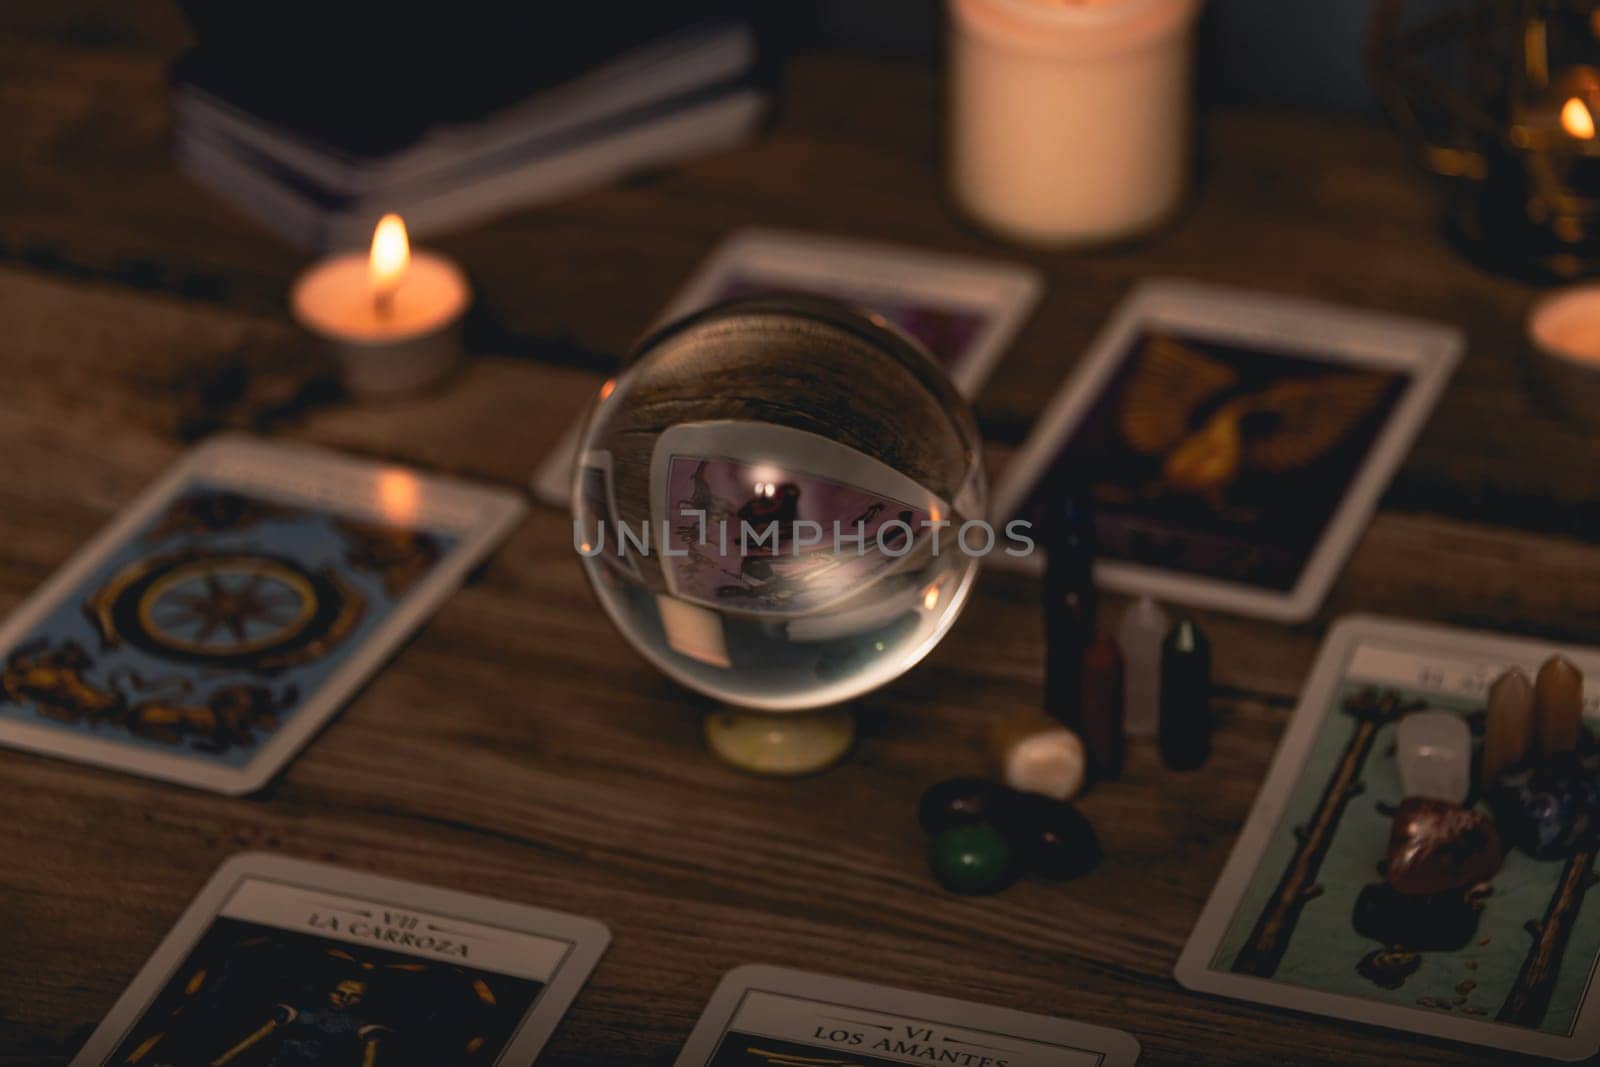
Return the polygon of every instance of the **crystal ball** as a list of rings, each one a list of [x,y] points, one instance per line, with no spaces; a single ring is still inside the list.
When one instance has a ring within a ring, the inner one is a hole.
[[[880,317],[830,302],[795,298],[745,300],[722,304],[670,325],[645,340],[595,401],[581,436],[573,482],[574,544],[603,609],[627,640],[669,677],[728,704],[768,711],[796,711],[840,703],[890,681],[927,655],[958,617],[993,532],[983,520],[987,493],[979,436],[969,407],[925,348]]]

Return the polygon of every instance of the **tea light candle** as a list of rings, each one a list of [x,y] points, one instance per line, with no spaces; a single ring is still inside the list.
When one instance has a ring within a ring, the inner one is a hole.
[[[1193,27],[1201,0],[950,0],[949,175],[955,199],[977,222],[1003,235],[1029,243],[1063,245],[1107,243],[1153,229],[1175,212],[1187,186],[1190,167]]]
[[[337,361],[347,388],[354,394],[369,397],[391,397],[417,391],[434,384],[456,367],[462,357],[461,324],[471,300],[470,287],[462,271],[447,257],[411,250],[402,218],[391,214],[378,221],[368,253],[345,253],[316,263],[298,278],[292,290],[291,305],[296,321],[325,342]]]
[[[1541,300],[1530,312],[1527,329],[1535,351],[1534,365],[1538,378],[1555,405],[1571,418],[1600,427],[1600,282],[1572,286],[1555,292]]]

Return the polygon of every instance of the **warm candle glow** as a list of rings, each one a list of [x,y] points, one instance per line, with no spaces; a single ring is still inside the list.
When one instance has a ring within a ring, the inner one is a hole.
[[[1600,371],[1600,285],[1591,283],[1562,290],[1541,301],[1530,316],[1529,329],[1536,343],[1543,349]]]
[[[369,276],[376,306],[382,312],[388,309],[408,267],[410,259],[409,241],[404,222],[398,214],[387,214],[380,219],[374,231],[369,257]]]
[[[407,524],[414,522],[419,510],[420,486],[415,476],[403,470],[391,469],[382,472],[378,479],[379,506],[385,518],[392,523]]]
[[[1583,100],[1575,96],[1568,99],[1562,109],[1560,119],[1563,129],[1572,137],[1579,140],[1590,140],[1595,137],[1596,131],[1594,116]]]

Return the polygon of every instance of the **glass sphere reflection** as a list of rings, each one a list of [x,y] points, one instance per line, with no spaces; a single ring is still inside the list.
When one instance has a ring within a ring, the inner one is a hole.
[[[807,709],[844,701],[899,676],[929,652],[958,617],[980,561],[957,541],[963,522],[984,517],[986,490],[977,431],[967,405],[925,349],[880,320],[822,300],[750,300],[721,305],[668,327],[645,341],[621,375],[601,392],[582,436],[573,482],[574,540],[602,607],[626,638],[666,674],[701,692],[742,707],[776,711]]]

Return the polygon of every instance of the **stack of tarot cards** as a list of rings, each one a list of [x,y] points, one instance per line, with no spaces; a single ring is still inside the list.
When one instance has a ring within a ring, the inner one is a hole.
[[[361,244],[382,213],[402,212],[413,232],[422,235],[470,223],[518,206],[551,200],[646,167],[676,162],[730,146],[753,132],[764,110],[766,94],[753,83],[758,51],[754,31],[746,22],[732,20],[692,26],[637,46],[573,78],[467,118],[447,118],[419,130],[375,121],[328,126],[323,109],[280,79],[264,87],[239,77],[234,65],[196,48],[174,71],[175,150],[180,167],[224,199],[299,246],[323,248]]]

